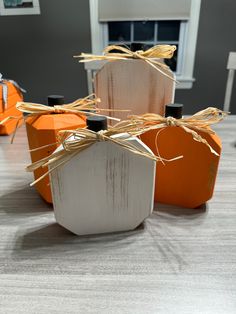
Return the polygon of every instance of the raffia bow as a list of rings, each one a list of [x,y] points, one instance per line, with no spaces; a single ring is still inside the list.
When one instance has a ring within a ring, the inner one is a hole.
[[[167,59],[172,58],[175,50],[176,50],[176,46],[172,45],[156,45],[149,49],[145,51],[140,50],[134,52],[127,48],[120,46],[114,45],[110,45],[105,48],[102,55],[96,55],[85,53],[83,53],[77,56],[74,56],[74,58],[85,58],[78,62],[87,62],[99,60],[106,60],[111,61],[120,60],[135,59],[139,59],[144,61],[161,73],[165,76],[174,81],[176,80],[167,73],[169,67],[163,63],[159,61],[155,60],[156,59],[163,58]],[[112,50],[116,50],[120,52],[111,52]]]
[[[31,182],[31,186],[34,185],[53,171],[58,167],[63,165],[76,155],[82,151],[86,149],[97,142],[104,141],[109,141],[133,153],[150,159],[156,161],[173,161],[181,158],[184,156],[180,156],[170,159],[165,159],[161,157],[148,152],[146,152],[132,144],[131,141],[126,141],[131,138],[136,134],[140,134],[142,126],[142,123],[138,121],[127,121],[121,125],[114,126],[107,130],[96,132],[86,129],[69,130],[59,131],[60,142],[62,145],[62,150],[56,151],[50,155],[28,166],[26,170],[31,172],[41,167],[43,168],[49,166],[51,166],[50,170],[43,175],[32,183]],[[69,135],[73,135],[73,137],[68,137]],[[44,147],[38,148],[40,149]]]
[[[86,116],[101,116],[100,112],[108,111],[117,112],[128,112],[131,110],[115,109],[106,109],[98,108],[97,105],[100,101],[95,94],[91,94],[83,98],[78,99],[71,103],[62,105],[50,106],[45,105],[41,104],[26,102],[17,102],[16,107],[18,110],[24,113],[28,113],[28,117],[54,113],[71,113]],[[2,121],[1,120],[0,125],[6,123],[8,120],[15,119],[17,120],[16,126],[11,139],[11,143],[13,143],[18,126],[21,119],[25,119],[25,117],[10,116]],[[114,117],[106,116],[106,118],[112,120],[116,121],[120,121],[120,119]]]
[[[171,126],[176,126],[182,128],[186,132],[191,134],[194,140],[204,144],[209,148],[212,153],[218,156],[218,154],[209,144],[198,132],[200,131],[209,134],[216,134],[210,127],[210,126],[219,122],[225,117],[228,113],[213,107],[209,107],[191,116],[179,119],[176,119],[172,117],[164,117],[157,114],[151,114],[149,113],[141,115],[133,115],[129,117],[132,121],[138,123],[138,122],[143,124],[141,133],[143,133],[143,128],[147,130],[145,131],[159,129]],[[123,121],[117,124],[122,125]]]
[[[99,112],[110,111],[124,111],[128,112],[130,110],[121,110],[117,109],[117,110],[102,109],[97,107],[97,104],[101,101],[95,94],[91,94],[84,98],[75,100],[74,102],[68,104],[52,106],[47,106],[47,105],[25,102],[17,102],[16,107],[19,111],[30,114],[30,116],[40,115],[54,113],[71,113],[85,115],[100,116]],[[116,121],[120,121],[120,119],[112,117],[107,116],[107,118]]]

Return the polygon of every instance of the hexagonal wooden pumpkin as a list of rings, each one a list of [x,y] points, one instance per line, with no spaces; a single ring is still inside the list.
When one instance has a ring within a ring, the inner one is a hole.
[[[155,171],[155,161],[133,153],[114,143],[107,141],[102,141],[94,144],[76,155],[63,165],[58,167],[50,174],[55,216],[58,223],[69,230],[78,235],[93,234],[131,230],[137,227],[152,212],[153,206]],[[140,140],[134,137],[129,140],[136,146],[147,152],[152,153],[150,149]],[[63,149],[60,146],[57,150]]]
[[[28,117],[26,120],[26,125],[29,147],[31,149],[42,147],[51,144],[56,144],[54,145],[48,146],[36,151],[31,151],[31,159],[33,163],[52,154],[53,151],[58,147],[57,142],[57,135],[60,130],[81,128],[86,126],[85,117],[74,114],[66,114],[47,114],[39,116],[33,117]],[[49,176],[47,176],[34,185],[39,193],[47,202],[52,203],[51,190],[49,184]],[[40,177],[47,172],[47,168],[40,168],[34,171],[34,175],[35,179]]]
[[[107,62],[96,74],[94,80],[95,94],[101,99],[100,108],[111,109],[129,109],[128,114],[143,114],[149,112],[160,114],[164,114],[164,105],[173,102],[175,90],[175,85],[174,81],[164,75],[142,60],[130,59],[132,60],[119,60],[112,62]],[[126,119],[127,115],[127,112],[112,112],[109,114],[121,119]],[[174,77],[173,73],[169,70],[165,72],[170,76]]]

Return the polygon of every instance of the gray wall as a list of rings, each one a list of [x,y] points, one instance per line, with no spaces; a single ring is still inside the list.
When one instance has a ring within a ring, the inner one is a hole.
[[[0,16],[0,37],[1,41],[0,54],[0,71],[7,77],[14,78],[29,91],[25,99],[43,103],[47,94],[56,93],[64,94],[69,101],[87,94],[86,76],[82,65],[71,57],[75,54],[82,51],[86,52],[91,51],[89,12],[89,0],[40,0],[41,15],[29,16]],[[185,113],[192,113],[209,105],[222,107],[224,97],[227,74],[226,65],[229,51],[236,51],[236,39],[235,35],[236,23],[235,13],[236,9],[236,0],[202,0],[194,73],[196,80],[191,90],[176,90],[176,101],[184,103],[185,107]],[[234,89],[231,112],[236,113],[236,93]]]
[[[5,16],[0,16],[0,71],[7,77],[17,80],[28,92],[25,98],[28,100],[38,102],[44,102],[46,95],[58,93],[64,95],[68,101],[87,95],[87,83],[83,65],[78,63],[73,57],[74,54],[91,51],[90,34],[89,5],[89,0],[40,0],[41,15]]]
[[[183,103],[185,106],[185,113],[193,113],[194,111],[203,109],[207,106],[215,106],[219,108],[223,106],[227,75],[226,65],[229,51],[236,51],[236,38],[235,34],[236,26],[236,20],[235,16],[236,8],[236,0],[202,0],[197,44],[194,71],[194,76],[196,79],[192,89],[186,90],[176,90],[176,101]],[[236,79],[235,79],[231,104],[231,112],[236,114]]]

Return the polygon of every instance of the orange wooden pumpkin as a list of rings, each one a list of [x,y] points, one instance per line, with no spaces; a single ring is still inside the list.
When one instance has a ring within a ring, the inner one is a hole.
[[[67,129],[71,129],[82,128],[86,126],[86,117],[81,115],[71,114],[67,113],[63,114],[49,114],[41,115],[34,117],[28,117],[26,120],[26,126],[28,138],[29,146],[30,149],[38,148],[46,145],[56,143],[54,145],[47,147],[31,152],[31,159],[33,163],[49,155],[56,149],[58,145],[56,144],[58,131]],[[52,203],[51,189],[49,183],[49,176],[47,176],[36,184],[36,188],[39,193],[47,202]],[[60,105],[64,103],[64,97],[57,95],[52,95],[48,97],[48,105]],[[35,171],[34,174],[35,180],[41,176],[47,172],[47,168],[42,168]]]
[[[11,108],[11,107],[15,106],[18,101],[22,101],[23,99],[22,91],[23,92],[25,92],[25,90],[20,87],[15,81],[11,80],[3,79],[1,73],[0,76],[0,113],[2,113],[6,110]]]
[[[22,91],[26,92],[14,81],[4,79],[3,80],[1,72],[0,74],[0,135],[8,135],[12,133],[15,129],[17,121],[17,118],[22,118],[22,117],[22,113],[18,111],[15,107],[16,103],[19,101],[23,101],[23,98]],[[22,119],[18,122],[20,126],[23,122],[23,120]],[[10,117],[14,117],[14,119],[12,118]]]
[[[22,120],[20,120],[19,119],[19,124],[20,126],[23,122],[23,119],[21,119],[23,116],[23,114],[14,107],[16,106],[13,106],[11,107],[3,112],[4,113],[0,113],[0,135],[9,135],[14,132],[18,118]],[[1,121],[3,121],[9,117],[15,117],[10,119],[6,121],[1,124]]]
[[[154,154],[158,154],[157,147],[160,155],[165,158],[170,159],[176,156],[183,155],[183,158],[172,162],[166,162],[164,166],[161,162],[157,162],[156,169],[155,202],[159,202],[184,207],[195,208],[201,205],[207,201],[212,197],[214,189],[217,173],[220,156],[217,156],[211,152],[207,146],[202,143],[193,140],[192,135],[185,132],[181,127],[171,126],[164,129],[152,130],[147,132],[141,136],[142,141],[150,147]],[[206,139],[212,148],[220,155],[221,151],[221,143],[220,138],[216,135],[212,135],[202,132],[198,132],[202,138]],[[173,116],[180,119],[179,112],[179,108],[172,107],[172,113],[166,116]],[[157,146],[155,143],[157,132],[159,132],[157,139]],[[175,115],[176,111],[178,115]]]

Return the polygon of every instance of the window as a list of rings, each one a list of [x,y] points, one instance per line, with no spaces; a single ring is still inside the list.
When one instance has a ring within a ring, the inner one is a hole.
[[[181,69],[179,68],[182,62],[178,62],[178,51],[180,34],[180,30],[181,22],[179,21],[124,21],[119,22],[109,22],[104,25],[106,29],[107,37],[106,35],[108,45],[124,45],[128,47],[132,50],[146,50],[155,45],[160,44],[169,44],[176,45],[177,49],[173,58],[165,60],[166,64],[176,73],[181,73]]]
[[[191,88],[194,81],[193,72],[198,25],[201,0],[155,0],[154,2],[150,0],[140,1],[142,0],[90,0],[91,38],[92,36],[92,53],[96,54],[100,54],[105,47],[110,44],[123,44],[135,49],[133,50],[147,49],[152,46],[158,44],[172,44],[178,46],[173,58],[165,61],[175,73],[179,83],[176,88]]]

